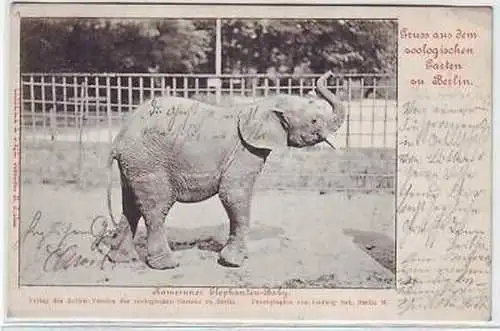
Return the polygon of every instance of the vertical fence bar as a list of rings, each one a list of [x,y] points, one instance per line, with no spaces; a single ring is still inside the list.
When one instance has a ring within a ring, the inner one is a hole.
[[[49,111],[49,129],[50,127],[49,133],[51,138],[51,142],[55,140],[57,124],[57,116],[56,109],[55,107],[51,107]]]
[[[183,79],[183,95],[186,99],[188,96],[188,79],[189,78],[185,77]]]
[[[73,75],[73,99],[74,103],[73,114],[73,126],[74,124],[77,128],[77,124],[78,118],[77,120],[78,112],[78,105],[79,107],[78,100],[79,95],[78,92],[78,79],[77,75]]]
[[[162,76],[161,79],[161,94],[163,97],[166,93],[166,87],[165,76]]]
[[[195,80],[195,94],[198,95],[199,93],[199,77],[196,77]]]
[[[51,75],[51,84],[52,104],[52,111],[50,115],[50,128],[52,132],[52,141],[54,138],[54,131],[56,130],[57,126],[57,117],[56,100],[57,102],[56,95],[56,84],[55,75]],[[54,123],[51,122],[55,121],[54,122]]]
[[[111,147],[113,137],[112,130],[112,118],[111,97],[111,90],[110,77],[106,75],[106,81],[107,109],[108,130],[108,142]]]
[[[385,101],[383,127],[383,146],[386,147],[387,147],[387,112],[388,96],[388,92],[389,86],[385,87]]]
[[[34,128],[36,119],[35,118],[35,110],[36,112],[35,105],[35,101],[36,95],[35,97],[34,80],[34,75],[30,75],[30,80],[29,82],[30,86],[30,90],[31,108],[32,126],[33,130]]]
[[[117,107],[119,119],[121,122],[122,118],[122,95],[121,76],[117,76],[117,87],[116,85],[117,91],[117,103],[118,103]]]
[[[364,145],[363,144],[364,135],[363,130],[363,116],[362,116],[364,105],[364,94],[362,93],[361,95],[359,111],[359,123],[358,128],[359,130],[358,135],[360,142],[360,146]],[[360,81],[361,83],[361,92],[363,92],[364,83],[364,79],[362,76]],[[349,101],[351,104],[351,99]]]
[[[266,96],[267,98],[268,94],[269,84],[268,77],[265,77],[264,80],[264,96]]]
[[[348,76],[348,104],[347,108],[346,125],[346,149],[349,150],[350,148],[350,133],[351,135],[350,128],[351,124],[350,120],[351,108],[352,95],[351,97],[352,89],[352,78]]]
[[[372,114],[371,133],[371,147],[374,147],[375,127],[375,112],[376,104],[375,100],[376,92],[376,78],[374,77],[373,81],[372,100]]]
[[[173,77],[172,78],[172,92],[173,96],[177,96],[177,80],[175,76]]]
[[[88,87],[88,77],[85,77],[84,83],[80,90],[80,103],[81,107],[80,108],[78,134],[78,146],[79,146],[78,150],[77,171],[77,179],[78,183],[80,183],[82,171],[83,155],[83,120],[84,108],[88,108],[87,85]]]
[[[257,94],[257,83],[258,79],[255,77],[253,78],[252,79],[252,84],[251,82],[252,86],[252,97],[254,97],[255,98]]]
[[[42,127],[45,128],[46,126],[46,119],[45,121],[46,114],[46,110],[45,91],[45,76],[41,75],[41,96],[42,114]]]
[[[100,83],[99,76],[96,76],[94,82],[95,80],[95,95],[96,103],[95,107],[96,107],[95,111],[95,115],[97,123],[97,128],[100,128]],[[89,120],[88,106],[86,110],[87,112],[87,119]],[[87,103],[90,100],[86,100]]]
[[[288,78],[288,94],[291,95],[292,93],[292,79],[290,78]]]
[[[150,98],[153,98],[155,95],[155,77],[151,76],[150,79]]]
[[[350,133],[351,135],[350,124],[351,126],[350,118],[352,99],[352,77],[348,76],[348,101],[346,121],[346,150],[350,151]],[[351,154],[347,154],[347,167],[349,176],[352,180],[353,177],[351,161],[352,156]],[[348,187],[346,189],[347,196],[349,200],[351,199],[353,190]]]
[[[84,83],[82,89],[81,103],[82,105],[81,109],[80,124],[80,141],[82,136],[84,125],[88,118],[89,106],[88,94],[89,84],[89,77],[85,76],[84,79]]]
[[[53,107],[55,108],[56,106],[56,78],[53,74],[51,77],[51,84],[52,106]]]
[[[69,125],[68,120],[68,107],[67,88],[67,76],[63,76],[62,78],[63,98],[63,107],[65,123],[64,125],[66,129]]]
[[[276,82],[275,93],[278,94],[280,93],[280,78],[278,78],[280,77],[276,78]]]
[[[233,77],[229,78],[229,96],[232,97],[233,95]]]
[[[84,105],[84,109],[82,121],[82,125],[83,127],[87,121],[88,124],[89,106],[89,78],[87,77],[86,76],[84,80],[83,93],[83,99],[82,101]]]
[[[144,87],[143,76],[139,77],[139,103],[142,104],[144,100]]]
[[[303,96],[303,80],[302,76],[299,80],[299,95],[302,96]]]
[[[127,81],[128,99],[128,115],[129,117],[132,110],[133,100],[132,77],[130,76],[129,76]]]
[[[246,96],[246,77],[241,76],[239,77],[240,81],[240,95],[242,96]]]
[[[219,17],[216,21],[215,48],[215,75],[218,82],[215,88],[216,99],[216,103],[219,105],[221,101],[221,97],[222,79],[221,74],[222,76],[222,46],[223,48],[222,41],[222,21]]]

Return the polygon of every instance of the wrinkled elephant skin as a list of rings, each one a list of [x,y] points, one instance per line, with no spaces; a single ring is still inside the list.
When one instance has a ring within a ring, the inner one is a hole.
[[[325,86],[329,71],[318,80],[317,89],[321,98],[277,95],[255,103],[228,107],[217,107],[189,99],[174,97],[155,98],[140,105],[115,138],[108,164],[110,173],[113,161],[117,161],[121,177],[122,201],[122,216],[116,233],[112,240],[110,258],[136,257],[133,239],[139,219],[143,217],[147,230],[147,264],[153,269],[170,269],[179,265],[167,241],[167,232],[164,219],[175,202],[193,203],[205,200],[217,194],[226,210],[230,223],[229,239],[220,253],[219,264],[235,267],[241,266],[247,257],[247,239],[249,231],[250,211],[254,184],[269,154],[273,149],[288,146],[300,148],[323,142],[342,125],[345,115],[343,106]],[[108,190],[108,207],[111,201],[109,185]]]

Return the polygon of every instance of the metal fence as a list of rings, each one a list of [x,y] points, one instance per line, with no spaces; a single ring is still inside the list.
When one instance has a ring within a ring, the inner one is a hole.
[[[274,94],[291,94],[305,96],[313,91],[315,82],[320,75],[305,75],[301,76],[285,75],[273,78],[268,75],[221,75],[148,74],[26,73],[21,75],[22,95],[21,141],[24,145],[21,151],[23,181],[47,183],[81,183],[91,185],[100,185],[106,182],[105,164],[110,143],[124,121],[137,105],[154,96],[163,95],[181,96],[221,105],[229,105],[248,102]],[[342,75],[328,78],[327,87],[344,102],[347,112],[346,121],[336,134],[334,140],[339,152],[335,154],[321,148],[306,155],[302,152],[291,149],[275,157],[260,183],[266,187],[272,188],[359,192],[381,191],[394,194],[396,170],[396,84],[394,76],[367,75]]]
[[[283,75],[273,78],[266,74],[244,75],[154,74],[118,74],[60,73],[56,74],[40,73],[26,73],[21,75],[22,93],[22,115],[23,139],[47,139],[63,140],[82,139],[86,141],[109,141],[121,123],[133,110],[137,105],[154,96],[163,95],[172,95],[197,99],[215,104],[230,104],[247,102],[276,93],[284,94],[305,95],[313,91],[315,82],[320,75],[303,75],[299,77],[291,75]],[[348,112],[346,122],[336,135],[342,147],[383,147],[390,148],[395,146],[396,124],[396,86],[394,77],[382,75],[364,74],[366,75],[339,75],[328,80],[328,87],[344,101]]]

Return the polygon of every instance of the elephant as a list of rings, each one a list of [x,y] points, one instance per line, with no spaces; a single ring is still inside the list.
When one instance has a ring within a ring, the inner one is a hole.
[[[247,239],[249,233],[251,205],[255,183],[272,149],[292,147],[300,148],[324,142],[334,148],[329,136],[337,131],[343,123],[346,113],[341,101],[326,88],[326,81],[333,73],[329,70],[316,81],[316,90],[319,97],[305,97],[277,94],[252,103],[221,107],[190,99],[170,96],[156,97],[141,104],[126,122],[113,140],[107,166],[111,177],[113,162],[117,161],[120,174],[122,198],[122,214],[110,245],[109,260],[116,260],[126,258],[138,260],[133,241],[140,218],[144,218],[146,229],[146,264],[153,269],[171,269],[179,266],[179,261],[169,246],[165,219],[174,203],[196,203],[218,195],[229,219],[229,238],[219,254],[218,263],[226,267],[241,267],[248,258]],[[111,183],[107,192],[108,208],[111,219],[115,222],[111,208]]]

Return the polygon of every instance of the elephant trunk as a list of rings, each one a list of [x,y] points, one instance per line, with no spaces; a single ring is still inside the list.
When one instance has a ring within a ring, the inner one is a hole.
[[[328,90],[326,82],[327,78],[334,74],[330,71],[328,71],[319,78],[316,83],[316,89],[317,93],[331,105],[333,113],[332,125],[329,127],[332,133],[338,130],[345,120],[346,114],[345,108],[342,103],[333,93]]]
[[[342,103],[333,93],[328,90],[326,82],[329,76],[333,75],[332,71],[328,71],[319,78],[316,83],[316,90],[318,94],[330,104],[332,108],[333,116],[329,125],[328,124],[329,133],[333,133],[337,131],[342,125],[344,121],[346,116],[346,112],[344,107]],[[334,145],[324,136],[324,141],[330,146],[335,149]]]

